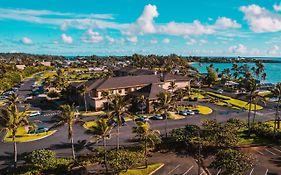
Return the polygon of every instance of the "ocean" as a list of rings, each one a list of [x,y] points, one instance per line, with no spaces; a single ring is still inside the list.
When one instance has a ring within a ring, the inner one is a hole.
[[[262,82],[271,83],[276,83],[281,82],[281,63],[264,63],[265,69],[265,71],[267,75],[266,80]],[[202,63],[201,65],[198,63],[193,63],[192,65],[198,69],[200,73],[207,73],[207,71],[206,67],[210,65],[212,63]],[[214,65],[214,69],[219,68],[219,71],[221,71],[226,68],[232,68],[232,63],[213,63]],[[238,63],[239,66],[244,64],[248,64],[251,67],[255,65],[254,63]],[[276,58],[276,59],[281,60],[280,58]],[[273,60],[273,58],[270,59]]]

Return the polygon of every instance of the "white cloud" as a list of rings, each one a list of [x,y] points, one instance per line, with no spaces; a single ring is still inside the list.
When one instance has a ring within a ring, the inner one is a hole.
[[[247,54],[248,52],[248,51],[247,47],[242,44],[237,44],[239,45],[236,45],[229,47],[228,51],[231,53],[240,54]]]
[[[33,42],[30,38],[26,37],[23,37],[21,40],[22,43],[28,45],[32,44]]]
[[[98,32],[94,32],[94,31],[90,29],[81,37],[83,38],[81,38],[83,42],[88,43],[97,43],[103,40],[103,36],[101,36]]]
[[[192,23],[181,23],[171,22],[165,25],[159,25],[158,28],[158,33],[161,34],[166,34],[179,36],[192,35],[196,35],[211,34],[215,33],[215,30],[212,28],[214,27],[202,25],[200,21],[196,20]]]
[[[196,40],[192,38],[189,38],[189,41],[186,42],[187,45],[203,45],[208,43],[208,41],[203,39],[199,40]]]
[[[194,39],[191,39],[187,42],[185,43],[188,45],[193,45],[197,43],[198,42]]]
[[[275,11],[281,11],[281,1],[278,6],[278,4],[274,4],[273,7]]]
[[[255,4],[251,4],[253,5],[239,7],[241,8],[240,9],[244,14],[245,15],[244,19],[247,20],[252,30],[257,33],[268,32],[276,32],[281,31],[281,15],[276,13],[271,12],[266,9]]]
[[[225,17],[220,17],[216,20],[215,24],[222,27],[229,28],[241,28],[241,25],[239,23],[238,24],[236,20],[233,20],[229,18]]]
[[[67,36],[66,34],[62,34],[61,37],[62,41],[67,44],[69,44],[73,43],[73,40],[71,36]]]
[[[170,39],[168,38],[164,38],[162,42],[166,44],[170,43]]]
[[[138,42],[138,38],[135,36],[131,37],[128,37],[127,40],[133,43],[137,43]]]
[[[108,43],[113,44],[115,41],[115,39],[109,36],[105,36],[105,38],[110,42]]]
[[[150,40],[150,43],[153,44],[157,44],[158,42],[158,40],[154,39]]]
[[[281,51],[280,53],[280,49],[277,45],[273,45],[275,46],[271,46],[273,47],[271,48],[266,52],[270,55],[273,56],[280,55]]]

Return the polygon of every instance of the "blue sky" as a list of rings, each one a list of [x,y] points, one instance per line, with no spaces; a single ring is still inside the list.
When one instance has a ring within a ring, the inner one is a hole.
[[[24,52],[40,54],[79,55],[130,55],[134,53],[147,54],[158,54],[165,55],[173,53],[184,55],[237,56],[270,56],[277,57],[281,56],[281,2],[268,0],[229,0],[187,1],[181,0],[121,0],[46,0],[42,1],[28,0],[0,0],[0,52]]]

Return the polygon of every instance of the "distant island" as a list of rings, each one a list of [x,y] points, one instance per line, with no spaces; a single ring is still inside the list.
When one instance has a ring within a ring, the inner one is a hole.
[[[50,55],[41,55],[37,54],[19,53],[0,53],[0,61],[5,62],[21,64],[22,63],[26,63],[30,62],[34,63],[34,61],[62,61],[66,59],[69,60],[103,60],[105,59],[110,60],[121,61],[125,61],[133,59],[137,57],[144,59],[157,59],[159,60],[169,58],[173,58],[178,57],[176,58],[184,59],[189,62],[210,63],[254,63],[258,61],[264,63],[281,63],[281,59],[279,60],[272,58],[273,59],[269,58],[266,59],[253,57],[255,58],[247,57],[221,57],[193,56],[182,56],[174,54],[166,55],[168,56],[156,55],[148,55],[134,54],[130,56],[99,56],[95,55],[87,56],[72,56]]]

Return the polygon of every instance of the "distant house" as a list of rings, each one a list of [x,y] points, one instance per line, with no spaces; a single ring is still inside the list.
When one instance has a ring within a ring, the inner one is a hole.
[[[40,62],[40,64],[44,66],[49,67],[51,66],[51,62]]]
[[[155,71],[150,70],[146,69],[139,69],[131,67],[126,67],[116,70],[113,71],[114,75],[119,76],[131,76],[146,75],[151,75],[155,74]]]
[[[24,70],[26,66],[24,65],[16,65],[16,68],[19,70]]]
[[[94,108],[95,110],[99,110],[103,108],[107,100],[102,98],[102,92],[107,91],[113,94],[119,94],[123,96],[127,95],[135,97],[139,94],[143,94],[150,99],[156,98],[156,95],[165,90],[166,91],[168,90],[171,82],[175,82],[177,88],[183,88],[190,84],[190,77],[171,74],[165,74],[162,76],[152,74],[154,75],[125,76],[119,77],[115,77],[99,79],[94,79],[90,80],[85,83],[87,97],[86,98],[88,106]],[[79,90],[77,89],[81,86],[78,84],[73,84],[71,88]],[[77,100],[80,98],[76,98]]]

